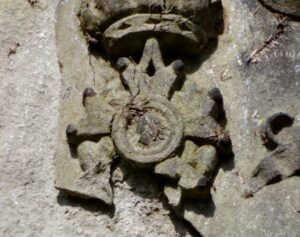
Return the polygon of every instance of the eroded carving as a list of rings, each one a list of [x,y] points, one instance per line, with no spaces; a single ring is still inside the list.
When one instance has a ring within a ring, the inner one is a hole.
[[[82,192],[86,192],[92,175],[99,175],[99,166],[105,172],[116,152],[124,158],[140,167],[155,167],[155,173],[165,176],[178,185],[177,191],[183,193],[179,196],[194,197],[204,197],[205,190],[210,184],[210,179],[216,170],[218,162],[218,156],[217,152],[222,153],[230,152],[230,139],[222,127],[217,121],[222,111],[222,97],[218,89],[213,89],[209,91],[202,90],[191,84],[189,89],[184,92],[178,91],[174,96],[175,90],[174,84],[179,80],[184,80],[185,74],[183,62],[179,60],[175,61],[168,66],[164,66],[158,42],[155,38],[150,38],[147,42],[139,65],[127,58],[120,58],[117,63],[121,79],[130,92],[130,96],[120,101],[121,108],[118,112],[107,99],[90,88],[85,89],[83,93],[83,102],[87,115],[79,121],[78,125],[70,125],[65,129],[70,147],[78,157],[82,168],[85,173],[81,180],[87,180],[85,188]],[[146,68],[153,66],[154,74],[150,76]],[[180,145],[184,147],[181,156],[176,155]],[[111,140],[107,136],[104,144],[100,138],[111,134]],[[107,195],[111,197],[109,189],[106,184]],[[87,193],[94,198],[97,194]],[[112,147],[112,141],[115,146],[115,153]],[[101,143],[92,143],[100,139]],[[107,204],[113,200],[105,200]],[[104,199],[100,195],[98,199]]]
[[[116,115],[112,127],[112,136],[119,152],[126,158],[142,165],[149,164],[161,161],[169,157],[176,149],[180,144],[183,137],[183,125],[181,117],[174,106],[167,99],[170,93],[171,88],[176,80],[180,80],[184,75],[184,69],[181,73],[175,69],[176,62],[167,67],[163,63],[159,48],[159,45],[156,39],[151,38],[146,43],[143,55],[138,65],[136,65],[128,59],[121,58],[118,63],[121,70],[121,78],[128,87],[131,93],[132,98],[130,102],[120,114]],[[155,74],[151,76],[148,75],[147,68],[152,65]]]
[[[220,8],[220,2],[213,4],[208,1],[191,1],[191,5],[183,1],[175,4],[171,1],[162,1],[161,6],[148,1],[125,1],[123,7],[116,8],[110,2],[84,0],[82,4],[79,16],[82,28],[88,42],[99,46],[114,65],[119,73],[119,84],[109,82],[102,87],[91,86],[83,90],[81,102],[84,109],[84,115],[68,124],[65,129],[66,141],[68,149],[63,148],[60,154],[60,167],[57,184],[57,188],[81,197],[99,199],[109,205],[113,204],[113,192],[110,183],[111,165],[115,158],[119,157],[139,169],[147,169],[162,177],[165,183],[164,192],[171,206],[180,214],[179,209],[184,208],[184,201],[188,199],[205,199],[209,197],[213,178],[218,168],[220,156],[232,154],[229,134],[225,129],[225,115],[222,96],[218,88],[201,87],[196,83],[189,81],[184,62],[178,59],[166,64],[163,55],[171,50],[179,59],[182,54],[189,56],[199,54],[209,41],[218,34],[219,14],[208,16]],[[69,164],[79,168],[71,174],[65,173]],[[118,92],[111,92],[111,88],[118,87]],[[155,9],[149,14],[153,4]]]
[[[261,129],[261,136],[265,146],[271,153],[261,161],[252,173],[252,176],[250,182],[251,192],[257,192],[266,185],[280,181],[296,174],[300,169],[300,126],[292,126],[294,122],[294,118],[288,114],[284,113],[276,113],[267,119],[267,120]]]
[[[121,57],[125,55],[130,55],[142,51],[146,40],[150,37],[156,37],[159,41],[163,52],[168,52],[173,54],[198,55],[207,43],[209,39],[217,37],[223,31],[223,21],[222,6],[220,1],[216,1],[212,4],[210,0],[190,1],[186,1],[180,0],[175,2],[171,0],[169,1],[144,0],[122,1],[122,4],[116,4],[112,1],[90,0],[84,0],[81,6],[79,15],[81,26],[86,37],[89,42],[102,48],[109,57]]]

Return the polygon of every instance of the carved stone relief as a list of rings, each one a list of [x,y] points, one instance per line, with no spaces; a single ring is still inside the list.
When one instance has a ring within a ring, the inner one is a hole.
[[[64,11],[71,11],[69,18],[61,14],[57,30],[58,34],[58,50],[64,87],[62,92],[63,98],[60,125],[61,140],[56,157],[57,174],[56,185],[58,189],[80,198],[97,199],[110,206],[114,206],[114,190],[118,190],[114,182],[114,171],[119,170],[129,172],[144,172],[159,180],[162,196],[175,214],[189,222],[199,233],[204,225],[198,225],[214,214],[216,208],[211,193],[222,158],[233,156],[230,136],[226,128],[226,118],[221,91],[213,85],[202,84],[200,69],[202,61],[208,58],[218,44],[218,36],[223,32],[223,11],[221,1],[153,1],[145,0],[123,1],[75,0],[76,4],[66,4]],[[261,128],[261,137],[264,145],[270,153],[258,163],[254,170],[250,170],[249,191],[245,195],[252,195],[267,185],[295,175],[300,169],[299,126],[289,114],[279,113],[269,117]],[[65,39],[66,31],[69,39],[76,35],[70,47]],[[68,28],[65,23],[75,19],[77,23]],[[237,170],[236,173],[241,179],[242,186],[246,184]]]
[[[276,113],[267,119],[267,120],[263,125],[261,129],[261,137],[265,146],[271,153],[261,161],[252,173],[250,182],[251,192],[257,192],[266,185],[277,182],[292,176],[300,171],[300,130],[299,126],[293,126],[294,119],[291,115],[284,113]]]
[[[113,188],[111,184],[111,167],[114,160],[122,159],[137,169],[145,169],[153,172],[164,180],[164,193],[170,204],[178,215],[183,215],[184,201],[189,199],[202,200],[209,198],[211,187],[219,165],[220,157],[232,154],[229,134],[225,129],[226,119],[221,92],[217,88],[200,86],[190,81],[184,61],[178,58],[199,55],[212,38],[216,38],[220,31],[220,15],[222,15],[220,2],[212,3],[208,1],[183,1],[179,3],[166,2],[149,4],[149,1],[131,1],[121,6],[115,7],[111,2],[85,0],[80,6],[79,17],[81,28],[91,50],[97,49],[103,57],[111,62],[111,69],[118,71],[120,78],[103,86],[96,86],[98,78],[95,78],[95,84],[82,89],[80,103],[69,100],[72,108],[81,107],[85,110],[79,117],[74,111],[74,118],[65,121],[65,142],[58,153],[57,162],[57,188],[79,197],[98,199],[109,205],[113,205]],[[76,166],[76,171],[70,169]]]

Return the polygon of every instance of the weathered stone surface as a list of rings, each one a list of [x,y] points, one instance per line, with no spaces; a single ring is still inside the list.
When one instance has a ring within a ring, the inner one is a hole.
[[[156,9],[154,13],[145,11],[143,2],[136,2],[139,10],[135,14],[118,19],[117,14],[133,12],[122,4],[115,13],[111,11],[104,19],[100,17],[106,13],[100,5],[101,1],[88,3],[83,1],[79,14],[82,30],[90,47],[99,52],[104,49],[113,64],[113,57],[119,57],[115,64],[119,74],[119,85],[100,84],[101,78],[94,77],[93,86],[83,88],[81,103],[76,104],[77,95],[70,95],[70,107],[62,112],[62,121],[70,120],[70,124],[65,127],[66,144],[61,144],[58,150],[56,187],[75,196],[98,199],[107,204],[113,204],[113,197],[110,185],[110,166],[115,155],[136,167],[151,169],[156,166],[155,173],[173,178],[175,192],[168,186],[165,191],[170,204],[175,209],[185,208],[181,204],[184,198],[204,199],[209,197],[209,191],[214,176],[217,172],[219,161],[218,156],[232,155],[230,138],[225,129],[225,115],[222,93],[216,88],[202,88],[193,82],[189,82],[184,63],[181,59],[173,60],[167,65],[164,60],[166,49],[174,49],[174,55],[189,57],[193,54],[199,54],[210,38],[211,31],[206,32],[197,21],[204,9],[209,9],[215,6],[203,1],[195,10],[193,22],[184,16],[191,10],[191,5],[186,5],[181,9],[179,3],[174,3],[175,8],[174,13],[167,12],[162,8]],[[94,31],[93,35],[100,34],[104,23],[110,21],[111,25],[104,26],[101,42],[96,39],[90,40],[90,30]],[[58,43],[63,45],[65,40],[62,36],[65,32],[58,26]],[[62,59],[72,62],[72,55],[67,56],[60,47]],[[122,91],[123,97],[107,93],[112,89]],[[79,169],[70,170],[68,163],[75,165],[74,160],[78,160]],[[73,112],[76,106],[83,107],[83,116]],[[107,65],[96,65],[94,69],[106,70]],[[181,52],[175,49],[178,42],[183,45]],[[74,114],[78,121],[73,123],[69,114]],[[206,18],[217,19],[216,15],[205,15]],[[71,84],[76,81],[71,78],[66,78]],[[137,51],[141,56],[133,60]],[[64,24],[63,15],[58,24]],[[85,77],[79,79],[85,84]],[[72,71],[72,63],[67,70]],[[173,199],[171,192],[177,195]]]
[[[224,182],[224,179],[230,179],[233,175],[222,175],[223,181],[216,181],[214,185],[217,185],[216,191],[213,195],[212,199],[206,202],[202,202],[189,201],[184,203],[185,207],[184,216],[195,228],[201,230],[202,236],[231,236],[235,237],[242,236],[250,236],[252,235],[261,237],[266,235],[298,236],[299,232],[299,224],[298,215],[295,211],[295,206],[299,206],[299,177],[293,177],[284,181],[283,185],[279,183],[268,186],[268,189],[263,189],[251,198],[242,200],[239,191],[239,181]],[[220,194],[216,193],[223,192]],[[232,186],[235,188],[230,188]]]
[[[116,211],[107,211],[103,204],[92,200],[82,201],[57,192],[53,186],[55,174],[53,160],[55,147],[60,146],[55,155],[57,161],[61,155],[69,151],[66,129],[70,124],[78,126],[80,120],[86,118],[85,99],[94,93],[88,93],[91,87],[100,100],[109,101],[114,111],[120,111],[130,94],[123,86],[117,71],[113,69],[117,58],[111,61],[102,58],[103,51],[95,51],[93,35],[86,41],[88,37],[82,34],[77,15],[81,7],[81,0],[62,1],[58,12],[59,20],[55,21],[55,11],[58,1],[47,0],[31,1],[0,1],[0,32],[1,58],[0,75],[2,79],[0,86],[1,107],[0,114],[0,164],[0,207],[5,217],[0,222],[0,236],[7,236],[134,236],[164,237],[169,236],[196,236],[198,235],[170,213],[164,193],[164,188],[175,185],[162,182],[169,180],[140,169],[132,169],[122,158],[120,166],[117,159],[113,164],[111,184],[114,192],[113,202]],[[255,0],[222,0],[224,11],[220,11],[224,22],[224,31],[216,43],[211,37],[218,35],[212,32],[198,57],[178,58],[161,48],[164,64],[169,66],[174,60],[181,59],[184,65],[187,79],[172,96],[170,103],[175,104],[175,97],[195,85],[211,98],[216,98],[213,93],[207,93],[216,86],[222,93],[227,120],[218,119],[223,128],[226,123],[226,130],[213,131],[210,144],[218,148],[217,142],[223,140],[229,130],[235,158],[231,161],[218,156],[221,167],[214,179],[210,198],[203,200],[187,198],[180,204],[186,208],[175,210],[179,215],[183,215],[202,236],[238,237],[243,236],[299,236],[299,185],[300,181],[297,173],[274,184],[266,185],[246,200],[241,196],[249,187],[255,168],[267,157],[277,158],[261,139],[261,123],[279,112],[289,113],[294,119],[293,126],[284,128],[275,137],[280,144],[289,145],[299,126],[299,84],[299,36],[299,21],[294,21],[298,17],[285,18],[273,13],[279,12],[265,7]],[[70,175],[70,182],[84,173],[85,166],[79,157],[64,165]],[[145,144],[151,142],[151,133],[147,128],[153,124],[153,120],[143,117],[139,123]],[[290,144],[282,154],[299,149]],[[193,3],[189,1],[177,1],[179,7]],[[141,54],[128,58],[138,63]],[[57,29],[57,49],[55,39],[55,24]],[[56,49],[59,54],[59,64],[56,59]],[[212,24],[202,23],[213,30]],[[91,145],[98,143],[92,138]],[[108,1],[118,5],[118,1]],[[182,152],[181,145],[177,151]],[[75,131],[72,126],[69,132]]]
[[[113,159],[115,155],[112,141],[108,138],[104,138],[97,144],[88,141],[83,143],[79,145],[78,150],[78,157],[81,168],[85,172],[83,176],[77,181],[77,185],[81,193],[86,196],[102,199],[106,204],[111,205],[113,201],[113,197],[112,190],[110,186],[110,175],[111,171],[110,167]]]
[[[200,53],[207,41],[207,35],[202,29],[191,21],[179,15],[171,14],[164,15],[164,14],[137,14],[123,19],[110,26],[104,33],[102,37],[102,44],[110,56],[126,55],[126,53],[130,52],[130,54],[137,52],[142,46],[141,42],[143,42],[150,36],[154,36],[159,37],[160,44],[164,51],[171,50],[176,51],[177,53],[194,55]],[[176,44],[182,44],[183,47],[177,48]],[[184,45],[188,45],[188,47],[184,47]],[[124,47],[125,44],[128,47]]]
[[[265,124],[263,125],[261,133],[264,144],[270,151],[272,151],[270,155],[263,159],[259,165],[255,169],[252,174],[250,185],[252,189],[251,192],[256,192],[261,189],[265,185],[277,182],[281,180],[297,174],[300,170],[300,131],[299,127],[292,126],[294,122],[294,118],[288,114],[282,113],[277,113],[268,118]],[[281,132],[284,127],[289,127],[291,128],[286,128]]]
[[[266,5],[266,6],[275,11],[292,17],[296,17],[299,18],[300,16],[300,2],[297,0],[262,0],[260,1]]]
[[[175,208],[179,208],[181,204],[182,198],[182,192],[180,187],[178,187],[166,186],[164,189],[164,193],[168,199],[169,204]]]
[[[169,159],[159,164],[155,168],[155,173],[162,175],[174,181],[178,181],[178,185],[182,191],[182,197],[188,197],[199,198],[204,199],[208,194],[208,188],[211,184],[212,178],[217,169],[219,161],[217,156],[216,149],[212,146],[207,146],[209,145],[199,147],[191,141],[187,141],[185,145],[185,149],[181,157],[177,157],[172,159]]]
[[[117,8],[100,6],[102,1],[95,4],[92,0],[89,4],[83,3],[80,10],[80,20],[87,42],[95,51],[97,47],[110,57],[120,57],[116,62],[116,67],[120,74],[120,83],[102,84],[94,75],[92,85],[83,91],[81,100],[86,114],[77,125],[72,124],[67,127],[67,139],[71,152],[73,148],[75,153],[79,151],[76,147],[85,140],[96,142],[103,136],[111,136],[115,147],[115,152],[137,167],[150,168],[156,165],[155,172],[170,180],[171,186],[166,186],[164,192],[168,199],[169,203],[175,210],[177,214],[181,215],[201,232],[197,218],[186,214],[192,212],[198,216],[214,208],[213,200],[210,196],[210,189],[220,161],[218,155],[232,155],[232,147],[228,132],[224,129],[226,122],[223,97],[219,89],[211,87],[200,87],[196,81],[190,81],[185,71],[192,66],[180,60],[170,61],[168,67],[164,61],[165,55],[180,42],[184,45],[181,51],[176,50],[172,53],[182,55],[185,51],[186,55],[199,54],[208,43],[212,36],[211,32],[196,20],[209,5],[205,4],[200,7],[193,22],[184,19],[190,7],[185,6],[179,14],[177,9],[166,12],[157,4],[150,15],[145,9],[145,2],[136,2],[138,10],[133,10],[132,5],[121,6]],[[254,178],[248,182],[254,193],[280,173],[270,159],[266,159],[270,162],[262,161],[263,166]],[[271,42],[280,38],[284,31],[278,23],[276,35],[270,39],[269,46],[263,47],[250,55],[248,62],[258,62],[266,49],[270,49],[275,43]],[[98,198],[108,203],[112,196],[101,192],[100,185]],[[198,204],[189,198],[202,200],[207,199],[198,211]],[[140,59],[134,59],[129,56],[142,51]],[[108,65],[103,64],[92,67],[104,70]],[[108,89],[114,89],[114,93],[107,94]],[[213,18],[208,13],[203,19]],[[184,20],[187,24],[185,29],[181,24]],[[103,175],[104,179],[109,180],[109,176]],[[123,97],[116,96],[122,92]],[[80,155],[78,160],[84,160]],[[164,38],[166,34],[172,36]],[[180,150],[180,154],[174,157]],[[270,169],[270,173],[265,172]]]
[[[202,31],[201,35],[206,33],[210,37],[215,37],[221,32],[217,25],[222,21],[221,9],[219,4],[215,4],[211,5],[211,0],[189,1],[172,1],[174,0],[166,1],[141,0],[127,1],[128,0],[122,2],[116,1],[86,0],[81,3],[80,15],[81,25],[88,38],[94,42],[106,41],[108,36],[110,35],[109,32],[104,32],[111,24],[113,28],[118,28],[118,32],[127,32],[129,29],[133,32],[138,31],[142,31],[144,35],[154,27],[154,32],[152,31],[152,36],[156,31],[163,32],[178,32],[178,27],[190,34],[190,30],[198,36],[198,27]],[[134,14],[146,13],[152,16],[147,19],[147,15],[136,15]],[[137,41],[135,41],[135,46],[144,47]],[[121,18],[125,19],[114,25],[112,24]],[[171,41],[163,40],[167,45],[171,43]],[[189,18],[193,18],[193,22],[189,21]],[[145,27],[144,22],[146,23],[149,28]],[[214,14],[215,18],[211,18],[212,14]],[[156,23],[160,27],[155,28]],[[130,40],[135,40],[131,36]],[[186,19],[179,17],[181,16],[185,17]],[[131,41],[128,46],[132,45]],[[126,17],[131,16],[133,17],[126,18]],[[177,16],[172,14],[181,15]],[[142,34],[141,37],[145,38]],[[202,36],[200,39],[203,40]]]

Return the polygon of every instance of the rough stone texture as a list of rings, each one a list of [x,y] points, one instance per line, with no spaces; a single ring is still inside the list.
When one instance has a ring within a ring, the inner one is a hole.
[[[3,214],[0,223],[0,236],[156,236],[198,236],[174,217],[169,218],[165,200],[159,195],[162,190],[158,180],[139,172],[126,174],[122,170],[123,164],[114,171],[113,178],[115,185],[114,200],[116,208],[114,216],[100,203],[85,201],[80,201],[58,193],[54,188],[54,152],[57,139],[59,111],[60,89],[62,83],[56,56],[55,33],[55,11],[58,1],[41,0],[35,5],[24,0],[10,1],[1,0],[0,5],[1,79],[0,92],[1,100],[0,123],[1,145],[0,188],[1,192],[0,205]],[[273,39],[273,43],[263,48],[266,40],[281,27],[275,15],[253,0],[223,0],[225,19],[225,31],[219,38],[218,46],[210,57],[206,55],[200,60],[201,70],[188,76],[196,81],[200,78],[203,85],[212,85],[219,88],[222,92],[227,119],[227,128],[230,132],[235,157],[233,161],[224,161],[215,179],[211,199],[204,203],[198,203],[197,216],[193,204],[189,212],[189,203],[185,204],[186,208],[185,217],[205,236],[259,236],[299,236],[300,181],[298,176],[293,176],[275,184],[265,186],[251,198],[245,199],[241,197],[256,166],[270,154],[263,144],[259,135],[262,121],[279,112],[289,113],[295,119],[293,127],[299,127],[300,112],[299,95],[300,87],[299,22],[287,20],[284,33]],[[89,65],[88,57],[83,60],[80,55],[75,55],[78,68],[73,75],[85,76],[93,82],[93,73],[80,71],[84,64]],[[69,85],[63,85],[66,97],[70,90]],[[108,73],[102,76],[108,79],[114,76]],[[67,42],[65,50],[69,50]]]
[[[282,113],[277,113],[268,118],[262,128],[261,135],[265,146],[270,151],[270,155],[264,158],[261,162],[253,171],[250,183],[252,190],[249,192],[256,192],[266,185],[281,181],[282,179],[286,179],[298,173],[300,169],[300,134],[299,127],[293,127],[294,120],[295,119],[288,114]]]
[[[184,217],[177,209],[184,209],[182,202],[189,202],[189,199],[208,199],[213,178],[217,171],[221,156],[232,154],[229,134],[225,130],[226,118],[223,106],[223,98],[221,92],[212,86],[205,88],[197,82],[190,81],[185,65],[192,65],[179,59],[171,59],[169,64],[164,63],[167,56],[165,48],[174,49],[173,56],[183,56],[198,55],[210,39],[209,34],[194,21],[200,17],[202,8],[209,9],[216,5],[205,4],[187,18],[183,17],[186,11],[191,11],[190,6],[186,6],[181,10],[153,13],[142,9],[140,13],[120,19],[113,17],[115,21],[103,31],[102,40],[97,43],[90,40],[90,36],[85,27],[95,22],[87,17],[81,17],[83,10],[90,9],[99,14],[97,18],[98,26],[93,26],[94,34],[100,33],[102,25],[100,18],[104,13],[98,8],[86,3],[81,4],[79,18],[81,25],[73,17],[71,8],[77,10],[79,1],[60,4],[57,17],[57,36],[58,54],[63,80],[71,88],[77,87],[62,100],[61,125],[61,137],[56,158],[57,174],[56,187],[74,196],[100,200],[113,207],[113,195],[114,183],[110,188],[110,165],[117,166],[116,161],[123,158],[137,168],[150,170],[166,161],[162,168],[164,173],[157,169],[155,173],[162,175],[160,183],[171,182],[173,186],[178,185],[177,191],[178,201],[173,202],[167,188],[165,194],[178,216]],[[73,74],[78,68],[74,59],[74,54],[95,60],[94,66],[80,67],[81,72],[100,70],[102,75],[95,74],[91,87],[83,88],[89,81],[86,77]],[[103,75],[116,72],[112,66],[117,55],[116,68],[119,72],[119,84],[115,79],[103,81]],[[81,50],[76,42],[70,40],[75,36],[84,42],[88,50]],[[176,178],[164,181],[164,176],[168,176],[169,170],[176,173]],[[106,53],[112,67],[98,62],[105,59]],[[127,12],[127,6],[121,4],[118,10]],[[66,31],[64,25],[72,25],[73,31]],[[83,106],[85,111],[83,116],[78,116],[78,112]],[[112,16],[108,15],[103,21],[112,21]],[[182,44],[181,51],[176,50],[178,43]],[[138,52],[142,56],[134,58],[134,52]],[[175,160],[169,164],[168,160],[176,156]],[[82,94],[77,92],[82,84]],[[217,18],[214,14],[206,18]],[[75,102],[82,96],[81,103]],[[178,3],[174,3],[174,8],[179,7]],[[136,46],[144,44],[143,48]],[[107,143],[111,144],[107,150]],[[194,16],[193,21],[188,20]],[[70,49],[67,53],[65,47]],[[72,123],[77,118],[78,122]]]
[[[291,16],[299,19],[300,17],[300,2],[297,0],[261,0],[262,4],[263,3],[272,10],[277,12]]]
[[[218,31],[218,27],[213,27],[217,24],[219,24],[221,15],[218,12],[219,8],[211,5],[212,0],[200,0],[196,1],[192,0],[150,0],[130,0],[120,1],[116,0],[112,1],[92,0],[83,0],[81,6],[79,16],[81,20],[81,25],[85,33],[92,37],[95,40],[102,40],[102,34],[105,29],[118,19],[140,13],[171,13],[181,15],[187,18],[193,18],[193,22],[202,27],[205,28],[205,32],[210,36],[216,36]],[[212,14],[216,15],[215,18],[206,17]],[[155,18],[151,21],[155,23]],[[184,22],[181,26],[186,26]]]

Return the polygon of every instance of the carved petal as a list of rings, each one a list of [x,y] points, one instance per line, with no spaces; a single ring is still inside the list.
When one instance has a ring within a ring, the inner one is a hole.
[[[211,137],[213,135],[214,131],[221,129],[221,126],[211,118],[207,117],[205,118],[201,117],[197,118],[190,116],[189,120],[186,120],[185,123],[185,136],[189,137],[193,137],[202,139],[206,139]]]
[[[176,93],[174,96],[174,101],[173,103],[184,117],[185,131],[185,136],[206,139],[213,135],[214,131],[221,129],[221,126],[217,123],[213,117],[216,113],[215,111],[217,108],[215,101],[214,102],[204,90],[197,89],[195,85],[189,84],[187,87],[188,92],[185,91]]]
[[[111,114],[110,114],[90,113],[86,118],[80,120],[78,127],[78,131],[77,135],[82,136],[89,136],[105,134],[109,134],[110,132],[110,127],[113,115]]]
[[[68,142],[71,145],[77,145],[86,140],[97,141],[103,136],[108,135],[110,132],[110,126],[112,118],[112,116],[110,117],[102,117],[101,115],[95,114],[91,117],[93,118],[89,117],[84,118],[79,121],[78,125],[71,124],[67,127],[66,131]]]
[[[188,167],[186,163],[178,157],[174,157],[176,158],[168,159],[162,162],[155,167],[155,173],[158,174],[165,176],[171,179],[178,180],[180,177],[180,170],[183,170]]]
[[[182,61],[178,60],[172,63],[170,66],[166,67],[163,61],[160,48],[158,41],[154,38],[150,38],[146,42],[140,62],[138,65],[126,58],[120,58],[117,63],[117,66],[121,74],[121,77],[125,85],[127,85],[131,93],[134,97],[138,95],[160,95],[169,98],[171,94],[171,89],[175,81],[185,76],[184,67]]]
[[[177,208],[181,205],[182,197],[182,192],[180,187],[168,186],[167,185],[164,189],[164,193],[168,199],[170,205],[171,205],[176,208]]]
[[[75,183],[76,191],[78,195],[82,195],[88,198],[94,198],[102,200],[105,204],[111,205],[113,196],[112,189],[110,185],[110,166],[113,158],[115,154],[113,144],[110,138],[104,137],[98,144],[89,141],[82,143],[78,148],[78,155],[81,167],[85,172]]]

